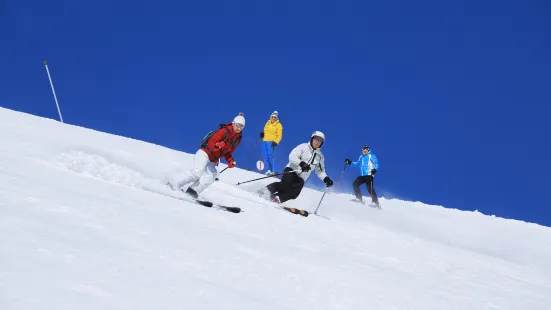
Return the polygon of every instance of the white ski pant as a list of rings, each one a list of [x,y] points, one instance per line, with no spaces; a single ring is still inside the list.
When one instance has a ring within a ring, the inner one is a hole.
[[[194,159],[194,165],[192,169],[186,172],[174,176],[171,183],[177,188],[180,188],[184,185],[189,183],[194,182],[190,187],[199,193],[205,189],[214,182],[217,172],[215,163],[211,162],[208,157],[208,156],[203,150],[199,149],[196,153]]]

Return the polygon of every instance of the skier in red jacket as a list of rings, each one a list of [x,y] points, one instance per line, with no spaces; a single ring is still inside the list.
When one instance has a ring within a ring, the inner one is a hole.
[[[198,194],[214,182],[217,172],[216,167],[219,161],[222,157],[226,159],[229,168],[233,168],[236,164],[232,154],[239,145],[241,141],[242,131],[245,126],[245,119],[243,113],[239,113],[239,115],[234,118],[233,122],[226,124],[221,124],[219,129],[208,134],[201,143],[201,147],[196,153],[194,159],[194,164],[192,169],[179,175],[173,176],[168,183],[171,188],[178,190],[184,185],[188,183],[194,182],[185,192],[197,200]]]

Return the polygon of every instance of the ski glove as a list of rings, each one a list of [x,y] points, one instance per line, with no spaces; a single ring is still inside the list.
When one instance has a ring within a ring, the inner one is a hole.
[[[230,160],[228,160],[228,168],[234,168],[236,165],[236,163],[233,158],[230,158]]]
[[[327,176],[323,179],[323,183],[324,181],[327,187],[331,187],[333,185],[333,181]]]
[[[272,148],[275,148],[277,145],[278,144],[274,141],[272,141]]]
[[[346,158],[345,160],[345,164],[350,165],[352,162],[350,159]]]
[[[377,169],[372,169],[371,171],[371,175],[375,175],[375,174],[377,171]]]
[[[302,161],[299,165],[302,171],[303,172],[307,172],[311,170],[311,167],[309,165]]]
[[[264,132],[260,132],[260,138],[264,138]]]
[[[224,148],[225,144],[225,142],[220,141],[219,143],[218,141],[215,145],[215,148],[220,149]]]

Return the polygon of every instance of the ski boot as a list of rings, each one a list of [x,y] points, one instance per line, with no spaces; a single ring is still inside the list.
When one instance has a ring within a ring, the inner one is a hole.
[[[280,202],[277,196],[277,194],[273,194],[271,195],[270,196],[270,200],[275,203],[278,204],[280,204]]]
[[[191,196],[192,198],[197,199],[198,199],[198,194],[195,190],[190,187],[184,192],[187,194]]]

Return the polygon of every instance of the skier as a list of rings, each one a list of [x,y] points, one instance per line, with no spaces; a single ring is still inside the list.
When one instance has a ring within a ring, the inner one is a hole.
[[[184,185],[191,182],[195,182],[184,191],[197,200],[198,194],[214,182],[217,171],[216,167],[221,157],[225,158],[228,164],[228,168],[232,168],[237,165],[232,155],[241,142],[242,135],[242,131],[245,126],[245,120],[243,112],[238,115],[234,118],[233,122],[225,124],[220,124],[220,128],[211,132],[205,137],[201,143],[201,147],[196,153],[194,159],[194,164],[192,169],[182,174],[173,176],[170,180],[168,184],[171,188],[179,190]]]
[[[365,183],[368,190],[372,199],[372,203],[379,207],[380,207],[376,193],[374,187],[374,176],[377,171],[379,164],[376,155],[371,152],[369,146],[365,145],[362,148],[362,154],[359,158],[357,162],[352,162],[350,159],[346,158],[345,163],[354,167],[360,167],[360,174],[353,183],[353,187],[355,195],[359,202],[363,202],[362,195],[360,189],[360,185]]]
[[[273,154],[275,148],[280,142],[282,138],[282,133],[283,129],[282,125],[279,121],[278,112],[274,111],[271,115],[264,128],[264,131],[260,133],[260,138],[263,138],[262,149],[262,156],[264,167],[268,168],[266,175],[270,176],[276,174],[275,167],[275,162]]]
[[[310,142],[300,144],[293,149],[289,155],[289,162],[286,167],[280,182],[274,182],[265,187],[271,193],[270,198],[273,202],[282,203],[291,199],[296,199],[299,195],[303,187],[305,182],[311,174],[311,169],[314,169],[318,177],[329,187],[333,186],[333,181],[328,177],[325,171],[324,160],[324,156],[320,149],[324,142],[325,138],[324,134],[319,131],[315,131],[311,136]]]

